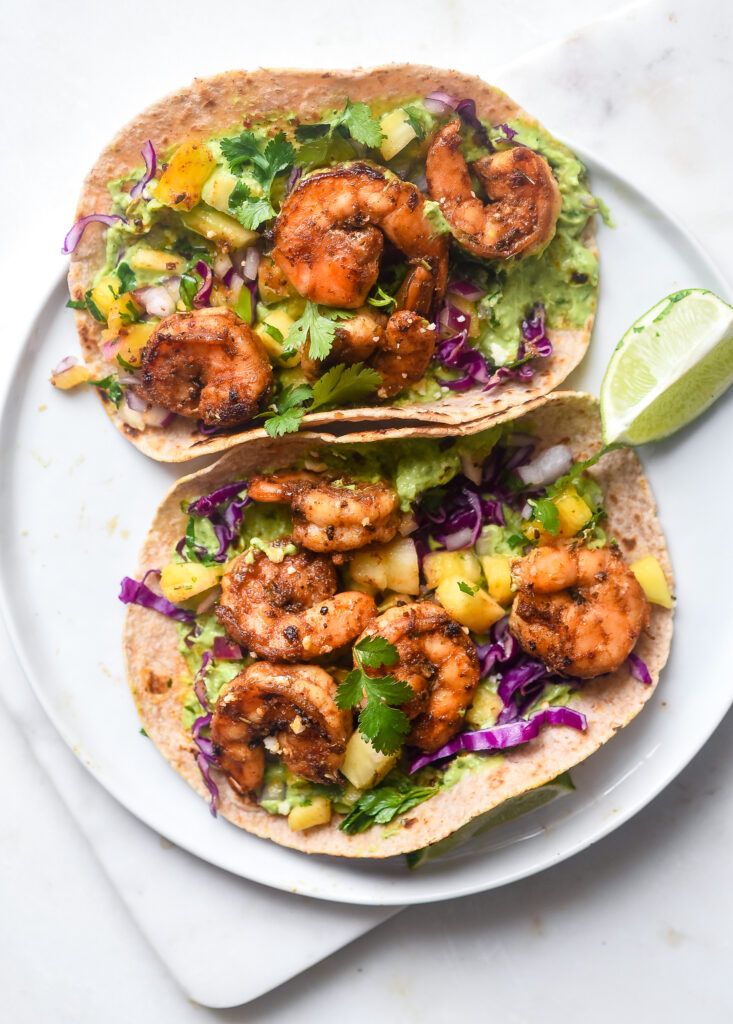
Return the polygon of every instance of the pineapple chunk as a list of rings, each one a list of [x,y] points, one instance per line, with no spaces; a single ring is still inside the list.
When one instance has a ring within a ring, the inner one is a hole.
[[[479,589],[474,593],[467,593],[459,588],[459,583],[464,581],[454,578],[443,580],[436,589],[435,597],[448,613],[462,625],[477,633],[486,633],[491,626],[505,615],[504,609],[484,589]]]
[[[119,336],[123,328],[127,327],[142,313],[142,308],[136,301],[131,292],[120,294],[111,304],[107,316],[107,327],[103,334],[103,340],[110,340]]]
[[[120,288],[120,283],[115,273],[103,276],[92,289],[90,298],[102,315],[107,318],[119,292]]]
[[[389,754],[383,754],[375,750],[371,743],[358,731],[353,733],[347,744],[344,761],[340,770],[342,775],[355,787],[360,790],[366,790],[372,788],[386,775],[397,761],[399,753]]]
[[[534,520],[529,520],[523,525],[522,530],[525,535],[531,542],[541,544],[553,544],[555,537],[544,529],[540,523]]]
[[[465,720],[467,724],[475,728],[487,728],[495,723],[503,707],[503,703],[499,695],[483,686],[479,686],[475,693],[473,701],[466,713]]]
[[[176,274],[182,272],[186,265],[186,261],[181,257],[171,253],[146,247],[140,247],[130,254],[128,262],[131,268],[136,271],[146,271]]]
[[[186,227],[210,240],[217,241],[223,243],[231,249],[235,249],[247,246],[258,239],[258,233],[245,228],[235,219],[217,210],[201,205],[197,209],[181,214],[181,219]]]
[[[215,166],[215,161],[204,142],[191,139],[182,143],[173,154],[154,191],[155,198],[164,205],[179,210],[192,210],[200,201],[203,186]]]
[[[350,576],[356,582],[379,591],[391,590],[410,595],[418,595],[420,588],[417,552],[413,541],[409,538],[399,538],[387,544],[368,548],[358,552],[350,562]]]
[[[511,557],[498,555],[494,556],[484,556],[479,559],[485,576],[489,593],[493,599],[502,605],[507,605],[511,602],[513,595],[511,572]]]
[[[390,160],[415,138],[417,137],[417,133],[410,123],[407,113],[401,108],[397,108],[381,116],[380,127],[384,137],[380,147],[381,154],[385,160]]]
[[[119,333],[120,343],[116,354],[122,358],[125,362],[135,367],[141,365],[142,352],[150,337],[160,322],[158,320],[132,324],[121,329]]]
[[[460,579],[472,584],[478,583],[481,577],[481,567],[478,560],[471,550],[461,550],[457,551],[439,551],[428,554],[423,561],[423,570],[428,587],[435,590],[444,579]]]
[[[575,536],[592,517],[593,513],[591,509],[574,488],[569,488],[553,500],[558,510],[560,525],[560,535],[566,539]]]
[[[185,563],[170,563],[163,568],[160,580],[160,584],[164,597],[173,602],[181,602],[197,595],[217,585],[224,570],[224,566],[206,566],[193,562]]]
[[[201,195],[202,201],[211,207],[229,215],[229,198],[238,180],[237,177],[223,167],[218,166],[205,182]]]
[[[53,386],[61,390],[68,390],[73,388],[92,379],[92,374],[83,364],[75,364],[60,372],[52,374],[50,380]]]
[[[261,340],[267,352],[284,366],[293,366],[300,363],[300,352],[298,351],[286,359],[282,359],[282,354],[286,349],[285,341],[292,325],[295,321],[284,308],[277,308],[269,311],[262,322],[255,327],[255,332]],[[278,330],[283,338],[282,344],[266,330],[266,324]]]
[[[309,804],[295,807],[291,810],[288,816],[288,825],[292,831],[302,831],[320,825],[327,824],[331,818],[331,801],[325,797],[314,797]]]
[[[657,559],[653,556],[647,556],[633,563],[630,567],[650,602],[661,606],[667,609],[673,608],[673,599],[663,570]]]

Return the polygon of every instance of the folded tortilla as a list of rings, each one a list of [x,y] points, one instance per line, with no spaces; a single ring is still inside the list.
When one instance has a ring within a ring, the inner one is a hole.
[[[501,91],[473,76],[426,66],[397,64],[373,69],[346,71],[318,71],[263,69],[251,72],[234,71],[199,80],[159,101],[126,126],[103,151],[84,183],[76,218],[112,209],[107,184],[141,165],[140,148],[150,138],[161,152],[189,137],[205,138],[240,127],[244,119],[255,122],[284,111],[310,121],[327,109],[342,106],[346,98],[368,103],[389,98],[397,103],[425,96],[436,90],[474,99],[480,118],[495,125],[520,117],[534,125],[538,123]],[[397,407],[389,403],[312,413],[304,418],[303,429],[323,428],[336,432],[348,424],[435,426],[437,433],[458,433],[464,424],[502,415],[510,408],[546,394],[559,385],[582,360],[589,342],[593,315],[578,329],[547,330],[554,349],[552,356],[539,360],[531,382],[508,381],[486,394],[479,389],[445,394],[441,399]],[[116,427],[146,455],[163,462],[179,462],[229,449],[260,431],[250,423],[232,433],[209,438],[199,433],[195,421],[177,417],[169,427],[138,430],[123,421],[110,401],[103,404]],[[73,298],[82,299],[105,259],[104,231],[97,223],[89,226],[71,259],[68,284]],[[101,369],[101,325],[86,312],[75,313],[84,359],[96,375]],[[581,240],[595,253],[593,218],[589,219]]]
[[[387,826],[375,825],[362,834],[348,835],[338,829],[338,814],[329,824],[298,833],[289,828],[286,817],[269,814],[253,801],[235,795],[220,772],[212,771],[221,793],[220,813],[236,825],[262,837],[305,852],[360,858],[382,858],[417,850],[444,839],[469,822],[514,797],[543,786],[588,757],[637,715],[652,695],[668,655],[672,633],[672,612],[653,604],[650,625],[638,642],[634,652],[647,664],[653,683],[647,686],[632,677],[625,666],[613,674],[590,680],[572,697],[571,706],[587,716],[588,727],[585,733],[562,727],[546,727],[537,739],[462,773],[458,781]],[[124,641],[129,680],[145,729],[166,759],[204,799],[208,795],[194,758],[194,745],[181,720],[182,702],[191,691],[185,663],[178,651],[178,635],[175,623],[151,610],[131,605],[127,613]],[[218,487],[267,468],[285,468],[306,453],[334,443],[326,434],[302,433],[284,445],[265,437],[245,442],[212,465],[177,482],[159,507],[141,553],[140,570],[163,565],[186,528],[181,506]],[[637,456],[628,449],[607,454],[591,471],[604,489],[609,535],[616,539],[627,562],[651,554],[658,559],[671,585],[672,571],[655,502]],[[540,448],[567,443],[575,460],[585,460],[602,446],[597,401],[585,393],[557,392],[543,400],[521,418],[519,429],[541,437]],[[424,431],[414,430],[411,437],[424,436]],[[523,411],[514,409],[512,419]]]

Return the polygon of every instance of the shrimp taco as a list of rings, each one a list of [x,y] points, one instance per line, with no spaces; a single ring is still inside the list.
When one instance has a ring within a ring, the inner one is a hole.
[[[139,579],[125,578],[120,596],[128,607],[124,639],[130,683],[147,734],[177,771],[225,818],[254,834],[306,852],[375,859],[418,851],[504,815],[523,795],[534,799],[628,723],[650,698],[667,658],[672,632],[671,569],[652,494],[633,451],[601,449],[597,404],[590,396],[558,392],[527,413],[459,438],[390,439],[365,445],[302,432],[286,447],[265,437],[243,444],[215,464],[178,482],[161,505],[143,549]]]
[[[197,81],[146,110],[105,149],[85,182],[75,223],[63,247],[71,256],[69,284],[85,365],[67,357],[51,378],[62,389],[83,382],[95,384],[114,423],[142,452],[173,463],[231,447],[257,427],[276,437],[301,427],[419,422],[441,433],[495,415],[554,389],[581,360],[589,342],[599,276],[592,224],[600,203],[591,195],[581,161],[503,93],[472,76],[420,66],[398,65],[352,72],[282,71],[232,72]]]

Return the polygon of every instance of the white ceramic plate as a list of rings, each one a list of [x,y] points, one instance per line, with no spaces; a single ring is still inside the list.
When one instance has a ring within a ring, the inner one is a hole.
[[[117,599],[119,579],[136,568],[137,552],[159,499],[181,470],[146,460],[107,424],[94,394],[60,394],[48,385],[49,369],[78,346],[72,316],[65,308],[66,288],[60,280],[38,312],[11,377],[0,423],[0,564],[4,610],[15,647],[41,703],[73,751],[110,793],[155,830],[196,855],[253,881],[325,899],[367,904],[408,904],[449,898],[499,886],[553,865],[602,837],[643,807],[685,766],[710,735],[733,700],[729,636],[723,624],[733,621],[733,591],[725,573],[714,572],[721,562],[719,517],[726,523],[732,488],[720,439],[733,437],[733,396],[727,396],[700,421],[670,441],[643,452],[670,544],[680,598],[672,656],[652,703],[633,724],[573,773],[578,792],[475,840],[439,861],[409,873],[402,860],[366,863],[302,855],[248,835],[223,820],[212,820],[203,801],[178,777],[139,730],[139,722],[125,682],[120,644],[123,610]],[[618,228],[601,230],[602,288],[599,314],[590,353],[569,384],[596,393],[612,348],[632,321],[661,297],[681,287],[704,286],[725,295],[725,283],[692,239],[653,204],[595,161],[587,159],[596,192],[608,201]]]

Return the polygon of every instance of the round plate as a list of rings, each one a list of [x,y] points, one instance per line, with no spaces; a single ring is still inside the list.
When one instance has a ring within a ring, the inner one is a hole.
[[[72,316],[65,308],[66,286],[59,280],[41,309],[22,347],[9,384],[0,423],[0,569],[4,610],[14,645],[41,703],[72,750],[106,789],[138,817],[173,842],[212,863],[254,881],[319,898],[365,904],[407,904],[444,899],[497,887],[555,864],[610,832],[651,800],[684,767],[713,731],[733,699],[727,631],[709,626],[733,620],[733,593],[726,575],[711,571],[720,561],[721,532],[713,519],[731,505],[731,476],[722,472],[718,440],[733,436],[733,403],[727,395],[702,419],[670,441],[642,452],[670,543],[679,599],[673,654],[652,702],[626,730],[572,773],[578,791],[526,817],[488,833],[442,859],[410,873],[401,858],[371,863],[305,856],[254,837],[210,816],[204,802],[177,776],[143,734],[125,681],[120,639],[124,607],[117,601],[119,579],[136,569],[137,553],[158,501],[182,469],[149,462],[106,423],[95,394],[54,392],[48,383],[49,370],[64,356],[78,349]],[[610,203],[617,229],[601,229],[602,287],[598,319],[589,355],[568,385],[596,393],[613,346],[633,320],[661,297],[682,287],[701,286],[725,294],[725,283],[693,240],[651,202],[596,161],[587,158],[596,191]]]

